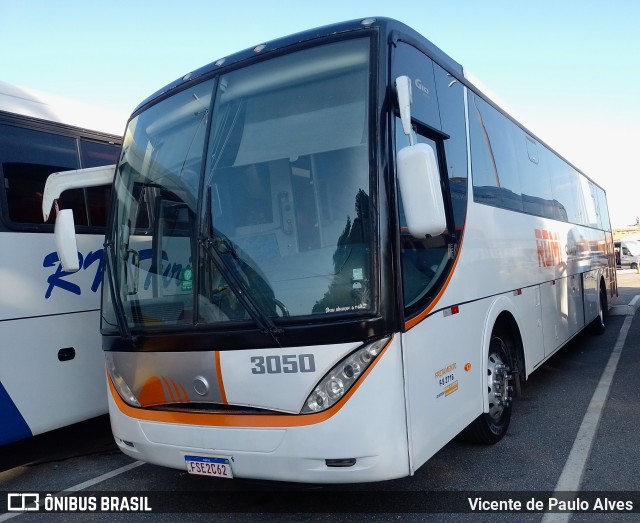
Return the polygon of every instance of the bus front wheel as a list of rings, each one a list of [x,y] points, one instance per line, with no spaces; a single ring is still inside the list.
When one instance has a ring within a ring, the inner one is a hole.
[[[467,441],[480,444],[493,444],[499,441],[506,434],[511,418],[513,395],[514,381],[510,364],[509,351],[511,342],[509,338],[500,332],[493,332],[489,348],[486,372],[487,372],[487,390],[489,411],[481,414],[462,432],[462,437]]]

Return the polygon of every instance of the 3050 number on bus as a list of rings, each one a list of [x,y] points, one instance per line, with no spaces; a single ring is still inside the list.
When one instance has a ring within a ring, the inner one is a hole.
[[[302,354],[298,355],[280,355],[258,356],[252,356],[250,359],[252,365],[251,370],[252,374],[257,374],[304,373],[308,373],[315,372],[315,362],[313,354]]]

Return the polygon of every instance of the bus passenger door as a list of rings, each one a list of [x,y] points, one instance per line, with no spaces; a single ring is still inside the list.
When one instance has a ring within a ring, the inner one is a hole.
[[[401,264],[404,313],[411,327],[402,334],[402,343],[405,372],[410,450],[410,465],[413,471],[428,459],[477,416],[482,406],[478,379],[480,366],[479,359],[472,364],[473,372],[464,371],[464,367],[469,361],[469,352],[479,346],[477,333],[481,331],[481,325],[476,329],[469,325],[461,325],[460,321],[467,321],[466,314],[471,312],[472,306],[465,306],[465,319],[460,319],[442,311],[423,317],[427,308],[441,293],[452,268],[459,239],[448,230],[452,228],[451,201],[444,202],[448,211],[447,229],[442,234],[422,239],[411,236],[405,223],[402,202],[399,194]],[[442,144],[418,134],[417,141],[428,144],[442,155]]]
[[[466,215],[467,193],[467,148],[463,85],[417,49],[399,41],[393,51],[392,79],[404,76],[409,77],[412,93],[410,106],[414,136],[406,136],[399,117],[395,122],[396,153],[409,144],[409,138],[418,143],[426,143],[436,152],[446,215],[446,230],[441,234],[425,238],[414,238],[406,227],[402,198],[398,197],[400,236],[400,256],[405,324],[402,340],[407,415],[410,447],[410,467],[413,472],[480,414],[482,408],[479,339],[480,328],[460,324],[474,314],[471,306],[464,308],[465,318],[440,312],[428,313],[435,300],[441,300],[460,245]],[[469,371],[464,370],[471,354],[477,354],[477,361],[473,361]]]

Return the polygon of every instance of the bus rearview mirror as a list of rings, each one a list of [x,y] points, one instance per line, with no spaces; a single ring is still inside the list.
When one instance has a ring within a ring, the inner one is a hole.
[[[55,244],[59,259],[62,265],[63,270],[67,272],[75,272],[80,269],[75,231],[75,224],[72,209],[64,209],[57,212],[54,232]]]
[[[446,217],[438,167],[434,150],[429,144],[419,143],[402,148],[397,155],[397,169],[399,186],[406,220],[409,232],[414,238],[422,238],[441,235],[446,229]]]

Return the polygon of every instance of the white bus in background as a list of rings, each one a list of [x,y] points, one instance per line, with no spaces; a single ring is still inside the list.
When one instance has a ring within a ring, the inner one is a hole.
[[[622,268],[627,267],[638,270],[640,264],[640,241],[631,239],[627,240],[614,241],[616,262],[618,266]]]
[[[0,82],[0,445],[6,444],[106,413],[107,406],[104,382],[104,359],[99,332],[99,291],[103,270],[103,247],[106,215],[110,191],[108,187],[69,191],[58,201],[61,208],[73,209],[78,231],[78,242],[82,269],[73,275],[63,271],[57,256],[53,238],[53,219],[43,225],[41,209],[42,194],[47,176],[55,171],[108,164],[117,161],[125,119],[119,128],[109,122],[113,117],[84,105],[66,101]]]
[[[409,27],[390,19],[368,19],[333,25],[274,41],[220,60],[182,78],[143,102],[129,120],[113,183],[114,205],[106,237],[101,326],[108,373],[109,407],[114,438],[122,451],[134,458],[200,475],[310,482],[376,481],[409,475],[460,432],[475,442],[496,443],[507,433],[513,402],[522,382],[587,325],[602,333],[609,301],[617,293],[613,243],[605,192],[482,94],[466,77],[462,67]],[[74,186],[65,176],[51,177],[52,186]],[[60,257],[74,261],[76,249],[72,242]],[[62,238],[74,238],[68,223],[59,228]],[[112,181],[112,168],[103,171],[104,184]]]

